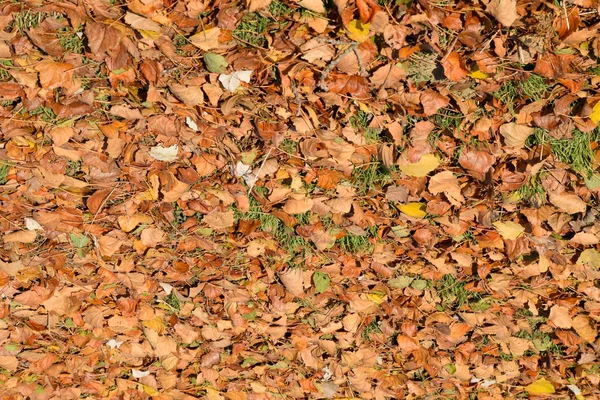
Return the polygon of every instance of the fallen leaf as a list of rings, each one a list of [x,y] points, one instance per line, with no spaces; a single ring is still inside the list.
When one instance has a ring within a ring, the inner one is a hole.
[[[403,213],[411,217],[418,218],[424,218],[427,214],[426,209],[426,205],[422,203],[415,202],[411,202],[411,203],[399,205],[399,210]]]
[[[429,191],[433,194],[437,194],[443,192],[451,203],[456,206],[461,206],[465,201],[465,199],[461,192],[458,180],[451,171],[443,171],[431,177],[429,184]]]
[[[425,116],[431,116],[437,113],[440,109],[448,106],[450,102],[449,98],[435,91],[429,89],[424,91],[421,95],[421,103],[423,106],[423,112]]]
[[[219,81],[223,84],[224,88],[233,93],[241,84],[242,81],[248,83],[250,82],[253,71],[249,70],[243,70],[241,71],[236,71],[230,74],[223,74],[219,75]]]
[[[436,156],[432,154],[424,154],[419,161],[414,163],[402,162],[399,165],[401,171],[405,174],[409,176],[418,177],[422,177],[426,176],[440,165],[440,163]]]
[[[526,141],[528,137],[534,133],[534,128],[514,123],[508,123],[502,125],[499,130],[500,134],[504,137],[506,145],[512,147],[520,148],[524,146]]]
[[[4,235],[3,238],[4,243],[32,243],[36,241],[37,234],[35,230],[27,230],[23,231],[18,231],[10,233]]]
[[[229,210],[225,212],[214,211],[204,216],[202,220],[210,227],[213,229],[222,230],[233,226],[235,222],[234,214],[233,210]]]
[[[498,221],[493,223],[493,225],[504,239],[511,240],[515,240],[525,231],[524,227],[518,224],[511,221],[502,222]]]
[[[571,320],[569,309],[565,307],[556,305],[551,308],[548,320],[552,322],[556,327],[563,329],[570,329],[572,326],[572,318]]]
[[[347,35],[350,39],[355,41],[361,43],[368,40],[369,36],[370,24],[368,23],[362,23],[358,20],[353,20],[348,24],[347,31]]]
[[[587,209],[587,204],[578,196],[574,194],[563,193],[558,194],[550,193],[549,198],[550,202],[558,208],[562,212],[570,214],[581,213],[585,213]]]
[[[219,47],[219,43],[218,39],[222,31],[217,27],[213,27],[199,32],[194,35],[189,37],[189,41],[195,46],[205,51],[208,51]]]
[[[464,62],[461,57],[457,52],[450,52],[442,62],[443,67],[445,76],[449,79],[453,81],[458,82],[465,78],[468,74],[468,72],[464,66]]]
[[[294,296],[299,296],[304,293],[303,278],[303,271],[299,268],[289,268],[287,271],[278,273],[279,277],[285,288]]]
[[[555,393],[555,389],[552,384],[552,383],[545,379],[546,378],[541,378],[527,386],[525,388],[528,393],[533,395],[550,394]]]
[[[248,11],[250,12],[254,12],[258,10],[266,8],[271,4],[273,0],[249,0],[248,3]]]
[[[496,20],[506,27],[510,27],[519,17],[518,12],[517,14],[516,0],[491,0],[487,5],[486,9]]]
[[[175,161],[177,158],[178,148],[177,144],[166,148],[160,145],[151,148],[149,152],[150,156],[160,161],[168,161],[166,162]]]

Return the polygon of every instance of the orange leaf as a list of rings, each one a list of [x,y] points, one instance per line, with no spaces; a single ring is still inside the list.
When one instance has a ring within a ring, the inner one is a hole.
[[[442,63],[444,69],[444,73],[448,79],[457,82],[461,80],[467,76],[468,72],[464,67],[464,63],[460,55],[456,52],[451,52]]]

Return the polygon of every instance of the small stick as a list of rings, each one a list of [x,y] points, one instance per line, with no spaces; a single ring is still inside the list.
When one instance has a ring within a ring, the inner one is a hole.
[[[359,46],[359,42],[354,42],[344,51],[340,55],[330,62],[322,74],[318,85],[323,91],[328,91],[327,85],[325,82],[331,71],[339,62],[343,57],[353,51]]]

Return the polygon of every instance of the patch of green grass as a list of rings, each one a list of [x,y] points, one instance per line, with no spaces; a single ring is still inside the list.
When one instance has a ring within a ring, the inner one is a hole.
[[[530,74],[527,80],[521,82],[513,80],[506,81],[497,91],[491,94],[495,97],[503,104],[507,106],[512,114],[514,111],[514,102],[521,97],[526,97],[534,101],[543,99],[547,93],[551,90],[552,86],[551,84],[547,83],[546,79],[536,74]]]
[[[242,213],[234,207],[233,208],[236,220],[258,220],[260,223],[258,230],[270,234],[283,250],[289,255],[291,259],[305,254],[312,249],[312,245],[302,237],[296,234],[294,230],[286,226],[282,221],[271,214],[263,212],[258,201],[252,196],[250,196],[250,209],[247,213]],[[299,221],[310,220],[310,216],[306,213],[295,215]]]
[[[187,216],[184,214],[184,210],[180,207],[178,203],[174,202],[173,205],[173,213],[174,219],[172,222],[173,225],[178,226],[185,222],[187,220]]]
[[[25,10],[13,14],[12,27],[16,28],[20,34],[24,34],[28,30],[38,25],[45,19],[51,15],[44,12],[34,12],[30,10]]]
[[[533,329],[532,332],[522,330],[518,332],[514,335],[515,337],[530,340],[533,344],[536,350],[530,350],[533,354],[540,353],[548,353],[557,356],[563,355],[562,349],[559,345],[555,343],[550,334],[543,332],[538,329]]]
[[[543,99],[550,90],[552,86],[547,83],[545,78],[541,76],[535,74],[531,74],[529,78],[522,84],[522,91],[524,95],[535,101]]]
[[[407,73],[407,77],[417,84],[426,82],[430,82],[435,80],[434,72],[438,66],[436,61],[438,56],[437,54],[428,52],[416,52],[410,56],[408,61],[403,63],[403,65]]]
[[[57,117],[53,110],[51,108],[43,106],[40,106],[35,109],[30,111],[29,112],[30,116],[34,116],[39,115],[41,120],[45,121],[46,122],[50,122],[55,121]]]
[[[358,194],[362,196],[366,195],[373,190],[380,190],[383,185],[390,183],[394,180],[393,174],[394,170],[387,167],[382,163],[378,161],[374,161],[370,163],[362,166],[357,166],[353,169],[351,177],[351,183],[356,189]]]
[[[592,142],[596,142],[600,140],[600,130],[597,129],[589,133],[582,132],[577,129],[573,130],[571,138],[557,139],[549,136],[545,130],[541,129],[536,129],[533,134],[527,140],[526,145],[532,147],[539,145],[549,145],[556,159],[570,165],[577,172],[581,174],[585,177],[590,177],[593,172],[593,166],[594,154],[592,148]]]
[[[64,27],[59,30],[58,34],[59,38],[59,42],[65,51],[78,54],[83,54],[84,51],[83,36],[82,32],[78,31],[75,31],[69,27]]]
[[[272,1],[267,9],[268,13],[275,19],[282,17],[286,17],[290,15],[293,11],[293,9],[289,7],[284,3],[277,0],[273,1]]]
[[[72,177],[76,177],[79,172],[80,172],[81,168],[81,161],[78,161],[68,160],[65,172],[66,175]]]
[[[233,37],[239,41],[242,46],[266,47],[268,43],[266,36],[267,30],[272,21],[271,19],[263,16],[258,13],[248,13],[243,16],[233,32]]]
[[[297,153],[299,148],[299,146],[298,142],[296,142],[290,139],[286,138],[284,138],[279,147],[284,152],[292,155]]]
[[[11,60],[5,60],[0,60],[0,80],[5,81],[3,80],[7,80],[11,78],[11,74],[9,72],[9,67],[13,67],[14,66]]]
[[[508,107],[510,112],[514,114],[514,101],[520,96],[518,88],[512,80],[509,80],[504,83],[501,86],[498,90],[491,94],[502,103]]]
[[[441,110],[432,117],[432,121],[440,130],[452,132],[459,128],[465,116],[462,113],[450,110]]]
[[[575,171],[579,172],[587,176],[591,175],[593,171],[592,165],[593,159],[593,152],[591,146],[591,141],[598,141],[599,135],[597,130],[590,133],[585,133],[575,129],[572,134],[572,138],[568,139],[556,139],[549,141],[553,154],[561,161],[571,165]]]
[[[534,176],[530,177],[529,181],[519,188],[516,193],[520,201],[527,202],[536,207],[539,207],[547,202],[547,195],[539,179],[539,174]]]
[[[371,340],[371,335],[374,334],[382,333],[382,331],[379,325],[379,323],[378,318],[375,318],[371,321],[372,322],[363,328],[361,335],[364,341],[370,342]]]
[[[164,301],[176,311],[180,311],[181,305],[181,304],[174,292],[172,292],[167,296],[166,296]]]
[[[464,305],[470,304],[479,301],[481,297],[478,293],[467,291],[464,287],[464,283],[450,274],[446,274],[442,278],[435,286],[437,290],[437,293],[442,302],[438,307],[441,310],[454,310],[459,309]]]
[[[349,234],[336,240],[336,244],[344,251],[354,254],[360,254],[371,253],[373,250],[373,243],[371,243],[368,236],[364,236]]]
[[[7,177],[11,166],[9,163],[0,160],[0,185],[3,185],[7,183]]]
[[[367,144],[371,144],[379,142],[382,129],[369,127],[370,123],[374,117],[373,114],[366,112],[360,109],[356,114],[351,116],[349,119],[350,124],[354,129],[358,131],[362,131],[364,137]]]

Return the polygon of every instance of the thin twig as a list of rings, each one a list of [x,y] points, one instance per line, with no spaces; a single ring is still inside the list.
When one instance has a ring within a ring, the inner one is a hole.
[[[329,91],[327,85],[325,82],[331,71],[340,61],[343,57],[352,52],[359,46],[359,42],[354,42],[344,51],[340,55],[330,62],[322,74],[318,84],[319,88],[325,91]]]
[[[249,195],[252,191],[254,187],[256,182],[258,181],[258,177],[264,166],[269,157],[271,152],[273,148],[273,146],[271,146],[268,151],[261,165],[256,173],[254,174],[255,178],[255,179],[250,186],[248,191]]]
[[[301,116],[302,100],[298,92],[296,84],[294,79],[291,79],[291,85],[294,96],[298,106],[298,109],[296,113],[296,116]]]

